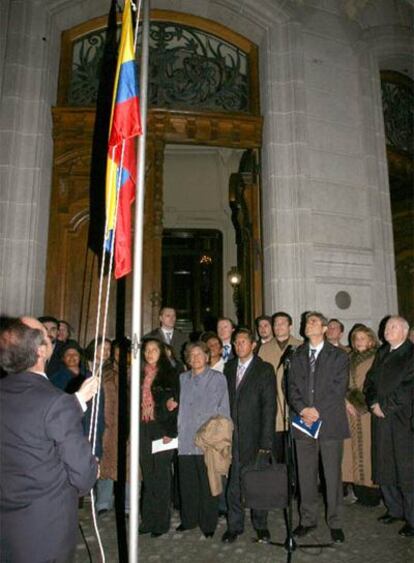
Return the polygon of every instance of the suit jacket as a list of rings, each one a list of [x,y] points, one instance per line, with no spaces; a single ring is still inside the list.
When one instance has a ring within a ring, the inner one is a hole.
[[[315,369],[314,403],[310,405],[309,394],[309,343],[304,344],[297,349],[292,358],[288,386],[288,401],[295,414],[299,414],[303,408],[313,406],[319,411],[322,422],[319,439],[333,439],[342,440],[350,436],[345,406],[345,397],[348,386],[349,376],[349,362],[347,354],[342,350],[326,341],[317,358]],[[306,435],[294,428],[293,434],[295,439],[303,439]]]
[[[391,352],[389,345],[382,346],[378,351],[373,364],[367,374],[364,387],[367,404],[371,407],[375,402],[379,404],[386,418],[372,417],[372,438],[373,478],[374,482],[384,485],[397,485],[408,491],[414,491],[414,344],[407,339],[400,347]]]
[[[255,355],[243,376],[242,380],[236,391],[236,379],[238,359],[236,358],[227,362],[224,369],[224,373],[227,378],[231,415],[234,425],[234,455],[239,454],[240,464],[246,465],[255,460],[259,449],[272,449],[276,411],[276,380],[274,371],[272,366]]]
[[[65,346],[64,342],[56,340],[53,347],[53,351],[51,356],[47,363],[46,369],[46,373],[48,377],[52,376],[64,366],[61,356],[63,350]]]
[[[184,349],[187,342],[186,336],[178,329],[174,329],[172,338],[170,344],[174,351],[177,361],[178,359],[181,363],[183,360]],[[143,339],[147,339],[152,337],[157,339],[163,342],[168,344],[164,336],[164,332],[159,328],[157,328],[148,333],[144,335]]]
[[[286,347],[282,350],[278,344],[276,339],[274,338],[266,343],[261,345],[258,354],[263,360],[270,363],[273,367],[276,374],[277,396],[277,414],[275,424],[275,428],[277,432],[287,430],[287,409],[285,404],[285,400],[283,388],[284,365],[280,365],[280,361],[286,349]],[[303,343],[292,335],[288,338],[287,346],[297,347]]]
[[[2,539],[12,563],[38,563],[66,556],[76,545],[78,534],[78,497],[88,492],[95,483],[97,474],[97,463],[91,452],[91,447],[82,430],[82,409],[77,398],[58,389],[47,379],[38,374],[25,372],[17,374],[10,374],[0,381],[1,457],[1,491],[0,506]]]

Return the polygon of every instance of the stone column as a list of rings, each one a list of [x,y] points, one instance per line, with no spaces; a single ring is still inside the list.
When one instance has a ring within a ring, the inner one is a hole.
[[[57,80],[58,47],[51,44],[48,13],[43,3],[26,0],[10,0],[1,11],[2,16],[7,14],[7,18],[2,24],[2,35],[5,40],[1,45],[2,97],[0,112],[0,179],[1,189],[0,276],[1,312],[13,315],[24,313],[40,314],[43,309],[44,275],[46,257],[52,153],[50,98],[50,92],[56,91],[51,82]],[[55,69],[51,63],[51,59],[55,59]]]
[[[313,297],[311,223],[311,200],[306,187],[306,179],[308,172],[303,50],[301,28],[300,23],[288,22],[269,28],[260,47],[261,57],[261,89],[264,124],[262,160],[262,189],[265,311],[269,313],[286,309],[298,323],[300,313],[304,311],[306,306],[314,301]]]

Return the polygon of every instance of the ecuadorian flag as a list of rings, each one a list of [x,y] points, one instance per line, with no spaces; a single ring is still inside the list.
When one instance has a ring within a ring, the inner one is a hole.
[[[106,201],[107,229],[105,235],[105,246],[107,251],[111,250],[112,239],[115,235],[114,249],[115,277],[119,278],[131,272],[132,268],[131,235],[131,206],[135,197],[136,169],[137,169],[135,136],[142,134],[139,107],[138,86],[134,48],[134,41],[130,0],[125,0],[122,25],[122,29],[115,82],[108,147],[108,155],[106,177]],[[118,193],[118,208],[115,207]]]

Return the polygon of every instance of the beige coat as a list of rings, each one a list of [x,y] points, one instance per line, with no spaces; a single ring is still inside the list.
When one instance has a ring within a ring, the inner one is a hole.
[[[216,496],[222,493],[222,476],[227,476],[231,462],[232,457],[231,452],[233,428],[233,422],[227,418],[219,415],[211,418],[200,427],[196,434],[195,441],[195,445],[203,451],[204,455],[204,459],[207,469],[210,488],[212,496]]]
[[[358,414],[355,416],[348,415],[349,427],[350,425],[351,438],[344,441],[344,450],[342,466],[342,481],[352,483],[357,485],[373,487],[372,476],[371,451],[371,415],[369,411],[364,414]],[[356,388],[362,391],[366,375],[372,364],[374,359],[374,354],[358,365],[351,371],[350,378],[350,388]]]
[[[284,370],[283,365],[279,367],[280,360],[286,348],[285,347],[282,351],[274,337],[273,339],[261,346],[258,355],[261,359],[271,364],[274,368],[276,375],[277,399],[277,411],[275,425],[276,432],[287,430],[287,410],[285,404],[285,400],[282,386],[283,384],[283,376]],[[296,347],[302,344],[302,341],[291,335],[288,340],[288,344]]]

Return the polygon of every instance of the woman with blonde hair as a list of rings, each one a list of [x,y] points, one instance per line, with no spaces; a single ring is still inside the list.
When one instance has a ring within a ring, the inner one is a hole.
[[[342,467],[342,474],[343,482],[353,484],[354,500],[361,504],[373,506],[378,504],[380,500],[380,491],[372,482],[371,451],[371,415],[366,404],[362,389],[368,372],[373,362],[379,343],[373,330],[363,324],[357,324],[351,332],[350,373],[349,387],[346,400],[346,406],[351,434],[351,438],[344,441],[344,453]]]

